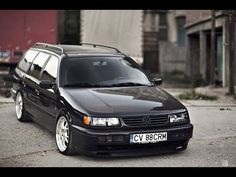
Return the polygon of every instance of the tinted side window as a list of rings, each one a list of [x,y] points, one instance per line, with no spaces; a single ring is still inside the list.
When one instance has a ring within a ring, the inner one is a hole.
[[[37,79],[39,79],[40,73],[42,69],[42,68],[47,60],[49,56],[49,54],[44,53],[40,52],[36,57],[34,61],[33,62],[33,63],[30,68],[29,74]]]
[[[56,78],[57,74],[58,62],[58,58],[54,56],[53,55],[47,63],[42,74],[41,80],[50,80],[54,81]]]
[[[18,67],[20,69],[25,72],[27,72],[32,62],[35,57],[39,52],[37,51],[32,50],[28,50],[22,60],[19,62]]]

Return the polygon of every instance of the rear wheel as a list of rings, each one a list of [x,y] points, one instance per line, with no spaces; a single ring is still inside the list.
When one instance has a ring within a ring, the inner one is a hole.
[[[22,94],[19,92],[18,91],[16,98],[15,104],[16,116],[19,121],[24,122],[30,121],[32,120],[28,117],[27,113],[24,108],[24,104]]]
[[[67,116],[60,116],[57,122],[56,129],[56,142],[59,152],[65,155],[71,155],[75,153],[73,142],[72,138],[73,139],[71,131],[71,127],[70,123],[66,117]]]

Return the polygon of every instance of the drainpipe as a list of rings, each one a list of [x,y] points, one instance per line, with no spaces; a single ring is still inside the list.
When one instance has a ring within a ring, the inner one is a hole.
[[[234,57],[235,43],[235,10],[230,10],[229,13],[229,94],[233,94],[235,93],[234,89],[235,77],[234,79],[235,71],[235,61]]]
[[[215,83],[215,59],[216,61],[215,57],[216,59],[215,54],[215,10],[212,10],[211,13],[211,53],[210,68],[210,85],[214,85]]]

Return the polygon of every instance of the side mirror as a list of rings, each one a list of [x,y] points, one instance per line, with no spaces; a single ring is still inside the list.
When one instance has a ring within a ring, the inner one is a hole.
[[[161,85],[162,83],[162,79],[160,78],[153,78],[152,81],[154,83],[157,85]]]
[[[53,87],[55,84],[55,82],[48,80],[42,80],[41,82],[40,80],[39,87],[43,89],[48,89],[53,88]]]

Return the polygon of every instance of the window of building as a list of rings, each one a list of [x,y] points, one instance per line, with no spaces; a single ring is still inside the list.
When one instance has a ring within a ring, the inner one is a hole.
[[[42,53],[39,53],[33,62],[33,63],[30,68],[29,74],[37,79],[39,79],[40,73],[45,63],[49,57],[49,55],[45,53],[40,52]]]
[[[167,16],[166,12],[162,12],[160,13],[159,14],[159,25],[162,26],[167,26]]]
[[[159,40],[163,40],[164,41],[168,40],[168,36],[167,25],[167,14],[166,12],[163,12],[159,13]]]
[[[160,28],[159,31],[159,40],[166,41],[167,41],[168,37],[167,32],[167,28]]]
[[[178,46],[183,47],[185,46],[185,37],[186,33],[185,35],[185,30],[184,26],[186,22],[186,20],[185,16],[180,16],[182,17],[178,17],[176,18],[177,30],[177,40]]]
[[[65,10],[64,12],[63,19],[64,19],[62,23],[58,25],[60,25],[61,26],[59,32],[59,39],[60,43],[72,44],[76,44],[80,43],[80,10]]]

